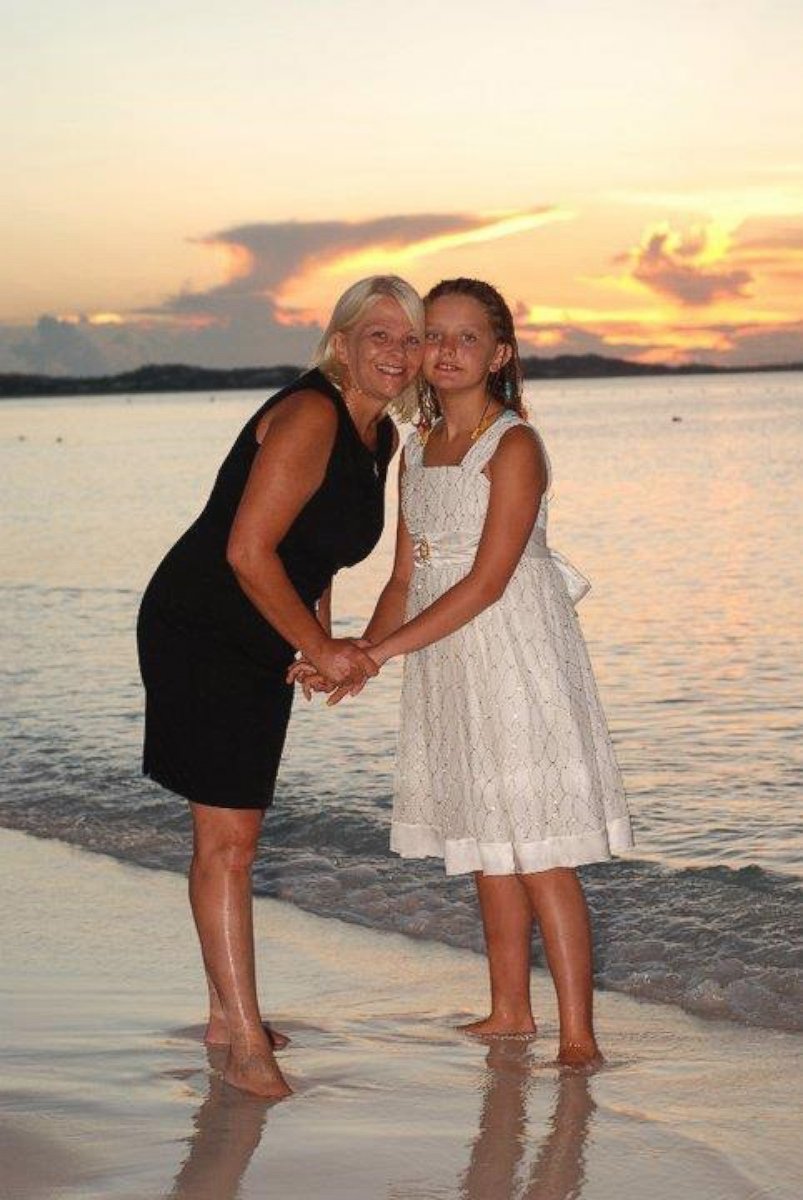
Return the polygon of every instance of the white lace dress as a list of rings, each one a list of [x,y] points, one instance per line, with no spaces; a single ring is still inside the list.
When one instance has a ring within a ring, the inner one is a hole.
[[[448,875],[478,870],[493,874],[530,872],[603,860],[633,844],[623,787],[583,638],[573,605],[590,587],[582,575],[546,545],[547,501],[545,494],[531,538],[501,599],[445,639],[406,656],[390,848],[404,857],[442,856]],[[522,418],[505,411],[473,445],[459,466],[424,467],[422,446],[415,433],[406,442],[402,497],[403,513],[415,546],[415,566],[407,601],[407,619],[416,615],[469,572],[482,531],[491,486],[483,471],[504,433]]]

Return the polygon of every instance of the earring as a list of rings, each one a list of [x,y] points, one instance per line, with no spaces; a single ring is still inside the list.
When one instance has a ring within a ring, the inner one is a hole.
[[[504,380],[503,390],[504,400],[507,406],[509,405],[513,399],[514,393],[513,386],[509,378]]]

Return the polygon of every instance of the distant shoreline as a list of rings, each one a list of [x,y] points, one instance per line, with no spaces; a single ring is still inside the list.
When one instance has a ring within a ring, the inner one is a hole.
[[[48,398],[64,396],[206,391],[252,390],[281,388],[297,377],[305,368],[293,365],[280,365],[272,367],[217,369],[174,364],[144,366],[134,370],[113,375],[94,377],[51,376],[19,373],[0,373],[0,399]],[[694,363],[674,367],[663,364],[645,364],[597,355],[565,355],[550,358],[526,357],[521,360],[525,379],[589,379],[629,377],[740,374],[762,372],[786,372],[803,370],[803,362],[725,367]]]

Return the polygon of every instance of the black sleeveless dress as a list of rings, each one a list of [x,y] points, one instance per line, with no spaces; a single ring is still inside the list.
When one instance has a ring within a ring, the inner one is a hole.
[[[338,413],[337,431],[323,482],[296,518],[277,550],[290,580],[310,612],[339,568],[353,565],[368,555],[380,537],[384,516],[384,483],[393,445],[393,424],[387,416],[379,423],[376,453],[372,453],[361,440],[339,392],[319,370],[311,370],[271,398],[249,419],[224,461],[203,512],[169,552],[148,585],[140,609],[137,631],[141,673],[147,691],[143,772],[173,792],[197,803],[228,808],[266,808],[271,802],[294,692],[284,679],[295,652],[246,597],[225,557],[229,532],[258,447],[256,432],[261,417],[276,403],[303,390],[314,390],[330,398]]]

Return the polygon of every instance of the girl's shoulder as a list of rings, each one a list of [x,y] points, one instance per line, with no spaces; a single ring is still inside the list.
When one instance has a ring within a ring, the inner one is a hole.
[[[511,412],[504,425],[500,430],[497,446],[503,442],[507,445],[515,444],[526,445],[534,445],[542,455],[547,456],[542,436],[536,428],[526,418]]]
[[[537,439],[536,431],[522,416],[511,410],[503,410],[482,433],[477,439],[464,460],[464,464],[482,470],[498,450],[503,440],[508,444],[514,444],[518,441],[525,442]]]
[[[485,472],[494,456],[502,449],[502,456],[513,454],[514,460],[524,454],[526,460],[532,460],[533,451],[540,461],[538,469],[542,471],[548,482],[551,482],[551,464],[541,435],[527,419],[511,410],[505,410],[494,422],[476,444],[471,453],[471,467],[475,470]]]

